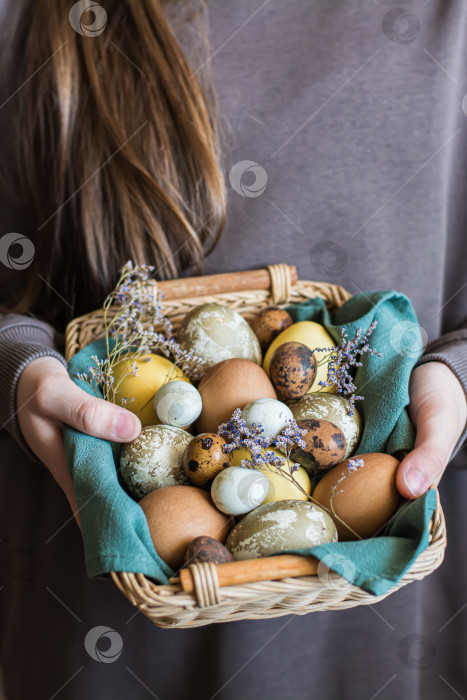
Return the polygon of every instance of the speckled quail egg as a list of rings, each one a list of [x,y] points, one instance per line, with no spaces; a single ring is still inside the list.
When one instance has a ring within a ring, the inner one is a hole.
[[[225,453],[222,447],[228,443],[220,436],[214,433],[202,433],[191,440],[185,450],[183,458],[183,463],[186,474],[191,483],[202,488],[220,472],[231,464],[232,458],[232,453]]]
[[[343,460],[354,454],[360,440],[363,426],[363,421],[358,411],[354,406],[353,415],[350,415],[350,401],[346,398],[338,394],[316,392],[308,394],[296,402],[290,405],[291,410],[295,420],[299,421],[307,419],[313,419],[330,421],[340,428],[344,435],[346,440],[346,449]]]
[[[346,449],[346,442],[344,434],[339,427],[329,421],[312,419],[298,421],[299,427],[307,431],[301,438],[305,443],[305,447],[292,451],[292,458],[303,466],[307,468],[312,475],[322,474],[343,460]]]
[[[267,307],[259,312],[250,323],[250,324],[260,343],[263,353],[265,353],[272,342],[280,333],[293,324],[293,319],[287,311],[278,307]]]
[[[279,395],[285,399],[299,399],[308,391],[316,377],[317,365],[314,353],[305,344],[298,342],[287,342],[277,348],[272,355],[269,368],[270,376],[272,382]]]

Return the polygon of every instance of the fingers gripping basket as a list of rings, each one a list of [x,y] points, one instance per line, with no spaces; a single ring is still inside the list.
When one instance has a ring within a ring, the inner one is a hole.
[[[289,576],[292,569],[295,573],[293,562],[304,558],[288,557],[287,577],[277,571],[271,574],[272,579],[219,587],[218,567],[212,564],[196,564],[190,566],[193,592],[185,592],[179,580],[167,585],[157,585],[143,575],[126,572],[111,572],[114,582],[130,601],[159,627],[194,627],[217,622],[276,617],[291,614],[301,615],[320,610],[339,610],[362,604],[373,604],[388,595],[376,596],[350,584],[339,586],[326,584],[325,577],[314,575]],[[176,330],[186,314],[195,306],[215,302],[233,308],[248,320],[266,306],[301,302],[314,297],[323,297],[331,312],[337,310],[351,295],[340,286],[327,283],[297,280],[295,268],[280,263],[261,270],[182,279],[158,283],[165,296],[161,306]],[[436,508],[430,524],[430,544],[419,556],[409,570],[390,593],[413,581],[423,578],[439,566],[443,558],[446,541],[444,516],[438,498]],[[80,349],[104,335],[104,317],[101,309],[71,321],[66,330],[66,360],[70,359]],[[254,567],[254,562],[243,562],[243,581],[248,580],[248,566]],[[297,574],[304,573],[297,568]]]

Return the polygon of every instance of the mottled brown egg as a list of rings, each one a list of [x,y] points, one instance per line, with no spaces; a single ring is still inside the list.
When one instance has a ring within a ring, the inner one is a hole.
[[[293,319],[287,311],[276,306],[272,306],[261,310],[255,317],[250,324],[260,343],[263,355],[271,343],[280,333],[293,324]]]
[[[194,537],[205,535],[216,539],[224,543],[234,523],[233,518],[222,513],[214,506],[209,494],[205,491],[192,486],[169,486],[154,491],[145,496],[139,503],[145,514],[154,548],[159,555],[172,569],[177,570],[182,566],[186,549]]]
[[[230,466],[232,459],[232,453],[225,453],[222,448],[227,443],[222,437],[214,433],[202,433],[191,440],[185,450],[183,458],[183,464],[185,472],[192,484],[196,486],[203,487],[225,468]]]
[[[185,566],[196,563],[211,562],[215,564],[220,564],[234,561],[232,554],[221,542],[214,538],[206,536],[199,536],[192,540],[186,549],[185,558]]]
[[[307,432],[302,438],[306,444],[305,448],[301,448],[292,452],[292,459],[308,469],[311,474],[316,475],[323,473],[339,463],[344,459],[346,448],[346,440],[344,435],[338,426],[328,420],[308,419],[298,421],[299,428],[307,430]]]
[[[204,376],[199,385],[198,390],[202,398],[203,407],[200,417],[196,420],[197,431],[202,432],[216,433],[219,425],[230,419],[234,410],[238,408],[242,410],[249,403],[260,398],[277,398],[274,388],[265,371],[259,365],[249,360],[237,358],[223,361],[210,368]]]
[[[312,351],[307,346],[302,343],[296,342],[288,342],[279,346],[272,356],[269,368],[270,377],[276,390],[282,398],[291,400],[300,398],[305,394],[312,384],[316,376],[317,368],[316,360]]]
[[[330,514],[336,525],[340,541],[370,538],[379,533],[389,519],[393,516],[402,500],[396,486],[396,477],[399,461],[392,456],[381,453],[369,453],[351,457],[327,472],[318,483],[313,493],[313,499],[329,511],[331,510],[331,497],[333,510]],[[363,465],[358,465],[357,460],[363,460]]]

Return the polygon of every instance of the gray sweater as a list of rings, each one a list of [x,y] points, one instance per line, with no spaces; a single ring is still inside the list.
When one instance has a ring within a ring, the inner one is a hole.
[[[465,58],[467,4],[462,0],[436,0],[407,3],[369,0],[211,0],[208,4],[213,59],[223,124],[229,195],[227,224],[219,245],[206,261],[205,273],[255,268],[282,261],[296,265],[301,278],[337,282],[353,293],[393,288],[411,298],[428,343],[421,362],[442,361],[453,370],[467,393],[467,238],[467,101],[463,102],[467,73]],[[136,615],[111,583],[85,580],[79,533],[68,517],[62,494],[22,440],[15,417],[17,380],[25,366],[38,356],[53,355],[63,363],[63,339],[50,326],[32,318],[10,315],[0,319],[0,419],[2,442],[1,492],[22,494],[22,510],[5,505],[0,521],[0,538],[15,562],[28,551],[27,562],[38,559],[40,572],[16,580],[7,566],[7,586],[0,599],[4,623],[2,643],[6,682],[12,698],[49,697],[70,677],[62,698],[143,698],[151,696],[185,698],[191,685],[202,698],[294,698],[446,698],[467,692],[467,681],[455,651],[467,635],[463,591],[467,589],[467,566],[459,556],[467,521],[465,502],[467,455],[462,435],[440,489],[453,544],[442,569],[421,583],[406,588],[376,607],[263,622],[235,623],[189,632],[163,632]],[[124,639],[125,660],[103,669],[84,652],[82,640],[88,629],[101,623],[117,629]],[[54,666],[21,675],[16,662],[25,645],[31,654],[48,654],[58,660]],[[417,666],[406,647],[414,636],[435,648],[428,664]],[[21,215],[4,200],[0,234],[22,230]],[[38,620],[33,613],[38,607],[46,612]],[[47,635],[47,618],[56,633]]]

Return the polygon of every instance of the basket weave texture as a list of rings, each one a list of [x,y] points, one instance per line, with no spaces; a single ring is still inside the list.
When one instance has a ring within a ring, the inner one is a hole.
[[[334,574],[330,576],[304,576],[230,586],[219,588],[215,565],[197,564],[190,566],[195,587],[194,593],[185,593],[178,582],[159,586],[143,575],[127,572],[112,572],[111,576],[118,587],[133,604],[160,628],[189,628],[214,623],[246,619],[264,619],[292,614],[303,615],[315,611],[344,609],[363,604],[373,604],[407,584],[425,577],[437,568],[442,562],[446,545],[446,532],[444,516],[437,493],[437,505],[430,524],[430,543],[399,582],[386,594],[379,596],[366,592]],[[282,264],[268,266],[266,275],[263,271],[235,273],[180,280],[180,286],[176,281],[158,283],[161,290],[169,295],[161,302],[164,315],[170,319],[176,331],[184,317],[194,306],[215,302],[234,309],[248,320],[252,319],[258,311],[268,306],[295,303],[318,297],[323,298],[331,312],[337,310],[351,295],[340,286],[322,282],[296,281],[295,268]],[[68,360],[81,349],[104,335],[104,318],[102,309],[72,320],[66,330],[66,359]],[[250,281],[255,288],[247,288]]]

